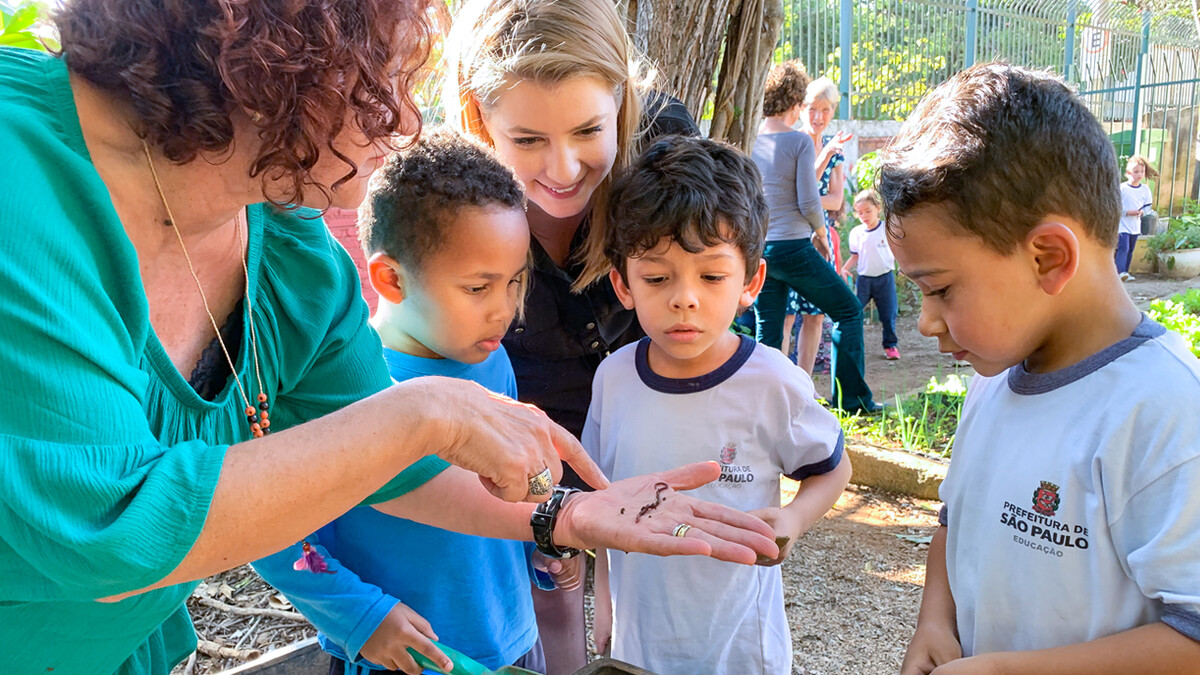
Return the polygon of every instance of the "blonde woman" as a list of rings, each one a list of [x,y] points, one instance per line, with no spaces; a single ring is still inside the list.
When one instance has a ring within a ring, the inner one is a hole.
[[[605,279],[609,266],[593,233],[600,232],[613,173],[630,163],[643,139],[665,133],[698,134],[684,107],[669,97],[646,92],[643,74],[621,19],[610,0],[472,0],[459,13],[446,47],[447,118],[464,132],[491,145],[526,188],[533,265],[531,285],[524,316],[513,325],[503,343],[513,363],[521,399],[537,405],[577,437],[582,431],[591,398],[591,380],[601,360],[610,352],[643,336],[633,311],[624,309]],[[570,673],[586,665],[586,635],[581,590],[534,593],[549,674]],[[563,483],[586,487],[567,471]]]

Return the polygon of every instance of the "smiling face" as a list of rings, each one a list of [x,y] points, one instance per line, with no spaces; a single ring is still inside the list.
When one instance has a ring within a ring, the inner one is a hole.
[[[802,108],[802,117],[805,121],[808,127],[813,133],[818,135],[823,133],[835,116],[834,108],[834,104],[823,97],[818,96],[810,103]]]
[[[1038,351],[1044,339],[1038,327],[1040,309],[1046,296],[1041,290],[1034,266],[1021,254],[1002,255],[987,247],[979,238],[959,232],[944,207],[923,205],[904,217],[900,237],[889,228],[888,239],[900,270],[917,284],[923,295],[918,328],[924,336],[937,338],[940,351],[969,362],[980,374],[991,376],[1002,372]]]
[[[501,161],[511,168],[525,188],[531,212],[536,209],[553,218],[565,219],[582,215],[589,207],[593,193],[612,169],[618,151],[617,118],[617,101],[612,88],[596,77],[580,76],[549,86],[526,80],[518,80],[501,89],[494,102],[483,110],[483,123]]]
[[[529,247],[529,231],[524,213],[520,209],[463,207],[455,215],[446,242],[415,271],[401,269],[392,277],[402,289],[402,295],[387,303],[382,302],[373,322],[387,346],[405,353],[426,358],[444,358],[471,364],[481,362],[498,349],[518,306],[519,283],[525,273]],[[371,279],[384,300],[388,299],[388,290],[378,288],[379,273],[372,268]],[[372,258],[371,266],[385,264],[399,268],[395,260]]]
[[[729,330],[739,307],[747,307],[755,300],[765,277],[765,264],[760,262],[753,275],[747,279],[745,258],[737,248],[727,243],[705,248],[701,253],[689,253],[672,241],[665,241],[653,250],[626,260],[626,282],[615,269],[609,276],[624,307],[636,310],[639,322],[652,341],[649,353],[650,368],[663,377],[690,378],[712,372],[732,356],[738,346],[738,337]]]

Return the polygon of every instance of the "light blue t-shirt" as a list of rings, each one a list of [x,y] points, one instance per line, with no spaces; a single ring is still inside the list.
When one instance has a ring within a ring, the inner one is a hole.
[[[265,580],[281,591],[320,631],[320,643],[327,652],[369,670],[383,669],[357,657],[363,646],[397,602],[403,602],[430,622],[440,641],[493,669],[515,662],[533,647],[538,636],[530,585],[534,575],[530,561],[533,544],[459,534],[382,513],[370,507],[356,507],[307,539],[322,553],[334,575],[293,570],[292,565],[300,556],[299,544],[253,564]],[[384,348],[384,353],[392,378],[398,382],[424,376],[441,376],[472,380],[493,391],[516,398],[516,380],[508,357],[503,347],[480,364],[465,364],[450,360],[415,357]],[[412,465],[400,478],[412,477],[413,489],[436,476],[449,465],[434,456]]]

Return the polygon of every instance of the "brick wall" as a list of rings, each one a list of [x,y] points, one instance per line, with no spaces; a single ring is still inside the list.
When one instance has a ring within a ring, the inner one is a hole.
[[[332,208],[323,216],[327,226],[331,232],[349,253],[353,259],[358,270],[363,291],[363,296],[369,305],[373,314],[377,303],[377,295],[368,282],[366,265],[366,261],[358,242],[356,224],[357,212]]]

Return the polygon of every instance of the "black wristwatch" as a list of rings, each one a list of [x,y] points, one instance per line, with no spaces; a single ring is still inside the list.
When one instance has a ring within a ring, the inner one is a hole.
[[[530,522],[536,547],[542,553],[550,558],[563,559],[570,558],[580,553],[579,549],[556,546],[553,541],[553,533],[558,514],[569,496],[581,490],[557,485],[553,489],[550,499],[545,502],[538,504],[531,515]]]

